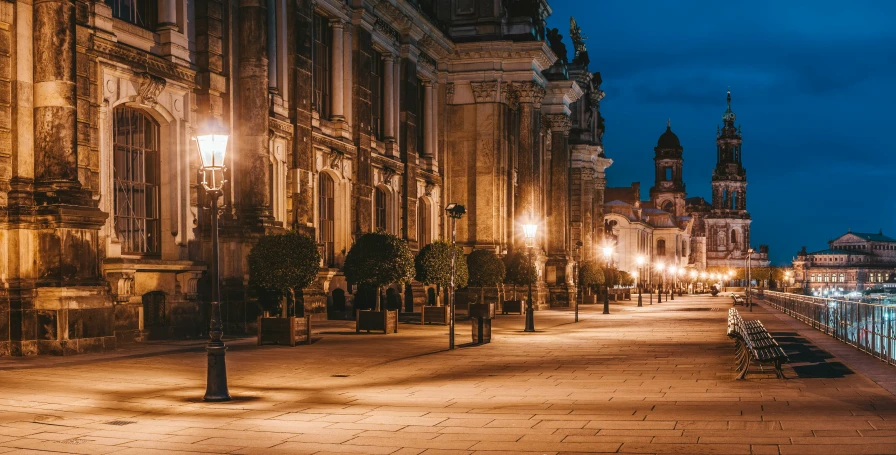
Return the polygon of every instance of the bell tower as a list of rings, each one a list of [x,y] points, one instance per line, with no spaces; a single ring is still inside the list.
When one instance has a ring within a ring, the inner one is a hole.
[[[746,172],[742,164],[741,154],[742,140],[740,127],[735,127],[736,116],[731,107],[731,94],[729,89],[727,96],[727,108],[722,117],[724,126],[717,130],[717,164],[713,172],[712,179],[713,194],[712,199],[713,211],[718,215],[728,215],[749,218],[746,208]]]
[[[668,120],[666,131],[661,135],[655,148],[655,184],[650,190],[650,196],[656,208],[669,212],[676,216],[684,216],[686,193],[682,175],[683,167],[683,149],[677,136],[671,129],[671,120]]]

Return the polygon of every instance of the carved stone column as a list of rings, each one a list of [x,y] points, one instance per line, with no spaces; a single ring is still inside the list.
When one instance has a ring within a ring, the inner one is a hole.
[[[33,97],[34,115],[34,156],[36,191],[50,197],[58,196],[57,191],[80,190],[78,174],[76,91],[75,2],[71,0],[36,0],[33,5],[34,21],[33,44],[34,48],[33,63],[34,93]]]
[[[432,127],[432,120],[434,109],[434,104],[433,85],[431,81],[423,81],[424,93],[423,108],[421,114],[421,118],[417,120],[420,128],[423,128],[424,140],[423,138],[422,157],[431,158],[434,152],[434,137]]]
[[[536,149],[539,145],[538,134],[539,111],[545,94],[545,88],[534,82],[527,82],[523,83],[514,83],[513,88],[517,93],[517,97],[519,101],[520,117],[520,129],[518,165],[518,182],[519,188],[515,211],[518,217],[538,219],[539,215],[536,212],[536,204],[537,178],[535,174]]]
[[[344,23],[340,20],[331,21],[332,38],[331,55],[331,121],[341,122],[345,120],[344,113],[344,58],[343,54],[344,50]]]
[[[549,114],[544,116],[544,123],[551,133],[550,186],[547,190],[549,194],[548,217],[548,255],[567,254],[569,194],[569,149],[568,140],[571,124],[569,116],[562,114]]]
[[[387,141],[394,141],[396,137],[395,130],[395,105],[394,101],[395,95],[395,59],[390,53],[383,56],[384,66],[384,92],[383,103],[384,111],[383,115],[384,119],[384,135]]]
[[[234,122],[238,127],[238,135],[234,138],[239,145],[238,149],[234,151],[238,172],[232,179],[239,189],[240,196],[238,204],[241,219],[248,224],[268,224],[272,218],[271,201],[269,190],[270,174],[269,169],[269,98],[267,30],[268,19],[267,15],[266,0],[239,0],[239,36],[240,42],[239,65],[239,118]]]

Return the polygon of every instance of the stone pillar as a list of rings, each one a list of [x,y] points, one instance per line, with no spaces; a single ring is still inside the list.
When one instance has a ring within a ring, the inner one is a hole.
[[[418,128],[423,128],[424,142],[422,148],[422,157],[432,158],[434,150],[434,137],[432,129],[432,120],[434,109],[434,104],[433,85],[431,81],[423,81],[424,93],[423,108],[421,114],[421,118],[417,119],[418,124]]]
[[[384,119],[384,135],[386,140],[390,141],[394,141],[396,137],[395,130],[395,106],[394,102],[395,94],[395,58],[390,54],[383,56],[384,64],[384,94],[383,99],[384,111],[383,115]]]
[[[337,122],[345,121],[344,112],[344,24],[341,20],[335,20],[331,22],[332,37],[331,56],[331,120]]]
[[[33,57],[34,85],[34,156],[36,191],[48,196],[54,196],[58,190],[79,190],[81,186],[78,177],[76,91],[75,2],[71,0],[36,0],[33,5],[34,13],[34,53]]]
[[[539,113],[542,101],[545,96],[545,88],[534,82],[515,83],[514,88],[518,93],[520,115],[518,169],[518,182],[519,188],[515,211],[518,217],[532,217],[536,220],[539,216],[536,212],[536,188],[538,187],[537,178],[535,174],[537,149],[539,145],[538,129]]]
[[[158,17],[158,29],[170,29],[175,30],[178,28],[177,23],[177,0],[159,0]]]
[[[275,0],[266,0],[267,13],[266,22],[267,29],[266,37],[266,41],[268,61],[268,83],[270,89],[278,89],[277,72],[277,44],[276,7]]]
[[[550,173],[549,204],[550,210],[547,227],[548,237],[548,255],[565,255],[568,251],[568,222],[569,200],[569,160],[570,162],[568,138],[571,127],[570,118],[564,114],[549,114],[544,116],[546,127],[551,131],[551,154]]]
[[[268,19],[267,15],[266,0],[240,0],[239,5],[239,86],[239,118],[233,123],[239,125],[237,135],[234,139],[238,146],[234,152],[234,162],[238,164],[238,174],[232,176],[232,180],[239,189],[240,196],[238,204],[241,219],[248,224],[267,224],[272,219],[271,200],[269,192],[270,173],[269,142],[269,96],[267,30]]]

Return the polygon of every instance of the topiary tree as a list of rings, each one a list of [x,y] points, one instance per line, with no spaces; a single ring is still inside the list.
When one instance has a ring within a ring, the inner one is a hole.
[[[415,279],[427,285],[436,285],[437,294],[441,294],[442,288],[447,288],[451,283],[451,277],[452,247],[450,243],[442,241],[437,241],[426,246],[415,256]],[[463,287],[468,285],[468,270],[461,246],[454,246],[456,271],[455,282],[456,287]]]
[[[623,286],[629,287],[634,285],[634,278],[629,272],[620,270],[618,273],[618,283]]]
[[[505,283],[516,285],[524,285],[535,284],[537,281],[537,272],[534,263],[530,264],[527,252],[518,251],[514,251],[504,257],[505,267]],[[514,287],[514,301],[516,298],[516,287]]]
[[[506,274],[505,265],[497,255],[492,250],[476,250],[466,257],[466,265],[470,274],[469,286],[473,286],[480,287],[480,302],[484,302],[484,293],[485,287],[496,286],[503,282]]]
[[[253,247],[248,256],[248,262],[250,281],[250,285],[265,292],[275,292],[280,299],[281,305],[281,316],[287,317],[289,313],[289,307],[282,300],[288,296],[293,304],[292,313],[295,314],[295,292],[310,285],[318,274],[321,257],[313,238],[291,231],[283,234],[269,235],[262,236]]]
[[[608,288],[616,286],[619,282],[619,272],[616,268],[610,267],[605,267],[603,271],[605,279],[605,283]]]
[[[377,291],[376,311],[380,311],[380,300],[381,288],[391,284],[409,284],[415,275],[414,264],[414,257],[406,241],[387,233],[378,232],[364,234],[354,244],[346,256],[343,270],[346,280],[352,284],[367,285],[375,287]]]
[[[579,268],[579,285],[594,290],[605,283],[605,278],[601,266],[596,262],[592,260],[582,262]]]

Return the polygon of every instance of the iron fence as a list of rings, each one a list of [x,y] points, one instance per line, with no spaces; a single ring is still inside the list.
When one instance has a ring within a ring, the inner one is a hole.
[[[764,300],[777,309],[841,341],[892,365],[896,364],[896,306],[879,304],[857,302],[769,291],[764,291]]]

